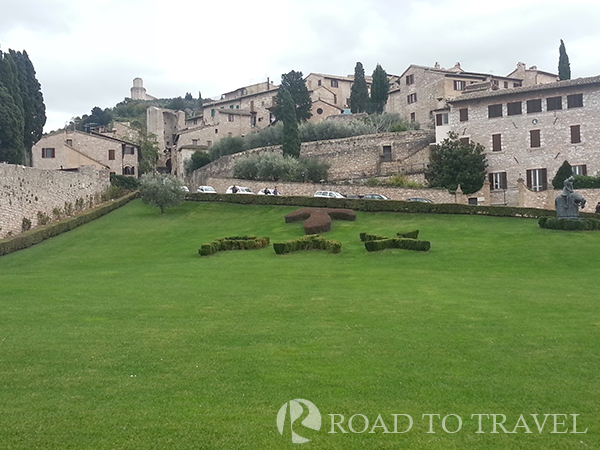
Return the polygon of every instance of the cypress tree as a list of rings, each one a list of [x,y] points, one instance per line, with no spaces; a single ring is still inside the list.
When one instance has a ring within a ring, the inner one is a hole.
[[[559,76],[559,80],[571,80],[571,74],[569,58],[566,52],[566,48],[562,39],[560,40],[559,55],[558,72]]]
[[[283,134],[282,151],[284,156],[287,155],[298,158],[300,154],[300,149],[301,145],[298,133],[298,122],[296,116],[296,110],[294,102],[290,93],[285,89],[281,89],[282,95],[282,101],[281,105],[283,126]]]
[[[386,71],[378,63],[372,75],[373,79],[371,89],[371,112],[382,113],[387,101],[389,90],[389,82]]]
[[[0,85],[2,89],[0,104],[0,160],[14,164],[22,164],[25,162],[23,141],[24,133],[24,120],[23,101],[20,92],[20,85],[17,73],[17,67],[10,53],[6,53],[0,52]]]
[[[312,115],[311,111],[312,103],[309,92],[304,81],[302,72],[293,70],[286,74],[282,74],[280,89],[277,95],[276,104],[271,111],[278,120],[283,120],[282,97],[282,90],[287,90],[291,97],[295,106],[295,113],[298,122],[303,122],[308,120]]]
[[[361,62],[357,62],[354,71],[354,80],[351,88],[350,101],[350,108],[352,113],[361,113],[367,111],[369,100],[369,95],[363,66]]]
[[[552,179],[552,184],[555,189],[562,189],[564,186],[564,181],[573,174],[572,167],[568,161],[564,161],[560,168],[558,170],[553,180]]]

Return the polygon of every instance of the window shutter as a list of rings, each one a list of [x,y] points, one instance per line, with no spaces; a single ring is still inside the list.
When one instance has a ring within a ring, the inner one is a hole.
[[[437,114],[436,117],[436,124],[437,126],[441,126],[442,124],[442,114]]]
[[[546,190],[547,188],[547,169],[543,168],[545,169],[540,169],[541,173],[542,183],[542,190]]]
[[[488,182],[489,180],[491,187],[492,185],[492,190],[493,188],[493,180],[494,176],[493,173],[488,173]]]
[[[507,174],[506,172],[502,172],[501,175],[501,181],[502,187],[503,189],[507,189]]]
[[[526,173],[526,183],[528,188],[531,189],[532,187],[532,170],[527,170]]]

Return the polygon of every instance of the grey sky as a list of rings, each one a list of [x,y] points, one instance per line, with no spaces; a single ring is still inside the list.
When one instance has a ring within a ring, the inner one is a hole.
[[[368,75],[379,62],[388,73],[400,74],[411,64],[452,66],[458,61],[465,70],[506,75],[514,69],[519,61],[556,74],[560,39],[565,41],[573,78],[600,75],[600,60],[594,51],[600,46],[600,3],[596,0],[506,0],[494,3],[468,0],[300,0],[264,1],[230,0],[226,2],[175,0],[97,0],[93,3],[76,0],[0,0],[0,49],[27,50],[35,68],[44,94],[48,118],[45,132],[62,127],[72,117],[88,113],[95,106],[110,107],[127,97],[134,77],[141,77],[149,94],[159,97],[183,96],[187,92],[209,98],[269,78],[279,84],[281,74],[292,70],[343,75],[352,74],[357,60],[362,62]]]

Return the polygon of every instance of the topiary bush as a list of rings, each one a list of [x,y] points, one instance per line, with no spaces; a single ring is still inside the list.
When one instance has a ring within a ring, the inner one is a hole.
[[[429,241],[424,241],[415,239],[399,238],[388,238],[386,239],[365,241],[364,244],[367,251],[371,252],[384,250],[390,248],[394,248],[418,251],[429,251],[431,245]]]
[[[347,220],[352,221],[356,219],[356,214],[353,210],[345,209],[323,208],[301,208],[284,216],[286,223],[302,220],[305,220],[303,224],[304,230],[306,235],[317,234],[331,230],[331,219],[340,220]]]
[[[340,253],[342,244],[338,241],[330,240],[318,235],[309,235],[304,237],[279,243],[274,243],[273,247],[276,254],[285,254],[303,250],[311,250],[316,249],[323,250],[327,250],[333,253]]]
[[[202,244],[198,251],[201,256],[208,256],[220,251],[258,249],[263,248],[269,245],[270,241],[269,237],[247,236],[237,236],[235,237],[228,237],[220,238],[208,243]]]
[[[540,217],[537,222],[541,228],[558,230],[579,231],[583,231],[600,230],[600,220],[590,219],[573,220],[554,217]]]

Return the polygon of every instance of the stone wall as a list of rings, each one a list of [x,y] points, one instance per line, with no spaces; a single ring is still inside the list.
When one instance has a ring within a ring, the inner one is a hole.
[[[59,209],[64,216],[65,210],[74,212],[78,209],[88,208],[99,203],[101,194],[109,187],[110,183],[108,170],[99,171],[90,166],[82,166],[76,171],[65,171],[47,170],[17,165],[0,164],[0,238],[21,233],[24,218],[31,221],[32,228],[38,226],[38,212],[54,220],[55,214]]]
[[[329,181],[354,180],[403,173],[410,174],[422,172],[429,159],[429,146],[434,138],[434,134],[431,130],[423,131],[419,130],[399,133],[385,133],[322,141],[308,142],[302,143],[301,150],[301,157],[309,157],[318,159],[328,162],[331,166],[328,175]],[[191,190],[195,190],[197,186],[206,184],[207,178],[232,177],[234,164],[238,159],[266,152],[282,153],[279,146],[261,148],[222,157],[208,165],[195,171],[187,181]]]

